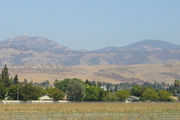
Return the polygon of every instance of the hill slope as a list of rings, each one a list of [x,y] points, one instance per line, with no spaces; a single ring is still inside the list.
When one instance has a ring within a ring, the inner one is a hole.
[[[93,81],[101,81],[118,83],[121,82],[132,82],[141,83],[146,81],[151,82],[155,81],[160,82],[169,83],[173,83],[175,79],[180,79],[180,63],[175,63],[177,64],[151,64],[131,65],[126,65],[122,66],[116,65],[86,66],[54,66],[50,65],[32,66],[16,66],[10,67],[9,65],[10,74],[13,76],[17,73],[21,81],[25,80],[26,78],[29,82],[31,81],[38,82],[48,80],[50,80],[52,83],[55,79],[62,80],[66,78],[80,78],[85,81],[87,79]]]
[[[63,65],[67,66],[82,65],[122,65],[145,64],[149,64],[170,63],[180,61],[180,46],[167,42],[163,41],[151,40],[146,40],[131,44],[127,46],[123,47],[109,47],[97,50],[90,51],[72,50],[53,41],[45,38],[37,37],[20,36],[15,38],[8,39],[4,41],[0,41],[0,65],[6,64],[13,65],[25,65],[29,64],[33,65],[46,64]]]

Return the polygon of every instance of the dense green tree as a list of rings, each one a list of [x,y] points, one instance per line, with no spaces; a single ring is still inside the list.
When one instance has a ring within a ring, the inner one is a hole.
[[[98,88],[98,100],[102,100],[107,94],[108,92],[101,88]]]
[[[174,83],[174,87],[180,87],[180,80],[175,80]]]
[[[83,100],[84,98],[84,89],[85,89],[82,83],[82,82],[76,80],[72,80],[70,81],[69,81],[66,91],[67,96],[68,100],[77,101]]]
[[[119,91],[118,90],[118,86],[119,85],[115,84],[115,92]]]
[[[2,68],[1,79],[2,83],[5,87],[9,87],[11,83],[9,76],[9,74],[7,66],[5,65],[3,69]]]
[[[84,84],[91,85],[91,82],[87,79]]]
[[[102,100],[105,101],[117,101],[118,99],[117,95],[114,93],[109,92],[105,97],[104,96]]]
[[[98,82],[94,81],[91,81],[91,85],[94,86],[98,85],[96,83]]]
[[[99,97],[98,88],[97,88],[93,86],[89,86],[85,88],[85,99],[83,100],[90,101],[95,101],[99,100]]]
[[[18,84],[19,83],[18,79],[18,75],[16,74],[13,80],[14,85],[15,84]]]
[[[4,67],[2,70],[2,71],[1,75],[2,79],[9,79],[9,74],[8,69],[6,63]]]
[[[28,83],[30,84],[25,84],[20,87],[19,90],[19,99],[22,100],[26,100],[24,101],[29,100],[39,100],[37,99],[43,95],[42,93],[44,93],[40,90],[43,90],[38,87],[34,86],[35,85]]]
[[[178,87],[170,86],[168,89],[168,91],[172,93],[176,96],[180,95],[180,87]]]
[[[107,94],[107,92],[101,88],[100,87],[97,83],[97,86],[92,86],[88,84],[84,84],[85,90],[85,99],[83,100],[90,101],[98,101],[103,99],[103,96],[104,98]]]
[[[118,98],[119,101],[125,101],[130,95],[129,91],[127,90],[119,90],[121,91],[117,91],[116,94]]]
[[[144,90],[143,87],[137,85],[131,88],[131,95],[137,96],[138,97],[142,96]]]
[[[107,86],[107,92],[111,91],[110,90],[110,84],[107,84],[106,88]]]
[[[170,96],[172,96],[172,93],[171,93],[166,90],[159,90],[158,92],[159,96],[159,100],[162,101],[170,101]]]
[[[47,91],[44,87],[40,86],[39,87],[35,86],[38,90],[39,96],[40,94],[40,97],[47,94]]]
[[[146,87],[142,95],[142,98],[145,100],[157,101],[159,98],[158,94],[155,90],[154,88],[150,87]]]
[[[54,85],[56,85],[54,86],[60,90],[64,91],[65,92],[69,82],[71,79],[65,79],[61,81],[56,80],[58,81],[55,81]]]
[[[47,93],[49,97],[53,98],[53,100],[57,101],[62,99],[64,96],[64,92],[56,88],[53,88],[51,87],[47,89]]]
[[[2,85],[4,84],[0,84],[0,100],[1,100],[5,99],[6,95],[6,88]]]
[[[19,100],[19,96],[20,92],[19,90],[21,86],[19,85],[21,84],[14,84],[16,85],[11,85],[8,89],[8,99]]]
[[[81,83],[83,83],[80,79],[74,78],[72,79],[65,79],[60,81],[56,80],[54,83],[55,87],[58,88],[58,89],[63,91],[64,92],[65,92],[68,85],[69,81],[74,80],[72,81],[77,81]]]

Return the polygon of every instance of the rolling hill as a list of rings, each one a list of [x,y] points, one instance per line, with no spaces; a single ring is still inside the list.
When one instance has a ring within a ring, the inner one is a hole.
[[[100,81],[116,83],[125,82],[134,82],[138,83],[149,82],[155,82],[153,81],[168,83],[172,84],[176,79],[180,79],[180,63],[176,63],[172,64],[150,64],[130,65],[108,65],[88,66],[67,66],[49,65],[29,66],[30,65],[22,66],[8,66],[10,71],[10,75],[13,76],[17,73],[21,82],[25,79],[29,81],[40,82],[47,80],[51,81],[52,84],[54,80],[59,79],[57,80],[62,80],[66,78],[79,78],[85,81],[85,80],[96,81]]]
[[[89,51],[83,50],[73,50],[67,47],[63,46],[56,42],[45,38],[39,37],[20,36],[15,38],[11,38],[4,41],[0,41],[0,65],[8,64],[9,65],[30,65],[49,64],[66,66],[83,65],[123,65],[146,64],[161,64],[172,63],[180,61],[180,45],[176,45],[168,42],[155,40],[145,40],[138,42],[122,47],[109,47],[101,49]]]
[[[180,45],[176,45],[168,42],[156,40],[145,40],[141,41],[122,47],[109,47],[101,49],[89,51],[85,50],[73,50],[58,43],[54,41],[45,38],[39,37],[20,36],[15,38],[11,38],[4,41],[0,41],[0,64],[2,67],[5,63],[9,66],[12,76],[17,73],[22,82],[25,78],[29,81],[33,81],[38,82],[46,80],[50,80],[52,82],[56,79],[61,80],[65,78],[71,78],[75,77],[80,78],[83,80],[87,79],[97,81],[116,82],[137,82],[141,83],[146,81],[151,82],[155,81],[169,83],[173,83],[175,79],[180,79]]]

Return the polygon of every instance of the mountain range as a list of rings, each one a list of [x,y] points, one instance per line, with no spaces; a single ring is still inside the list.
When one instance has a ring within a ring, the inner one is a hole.
[[[40,37],[18,36],[20,37],[11,38],[0,42],[0,65],[8,64],[11,65],[24,65],[31,64],[29,65],[45,64],[49,64],[66,66],[85,65],[123,65],[146,64],[163,64],[172,63],[180,61],[180,45],[176,45],[168,42],[157,40],[145,40],[141,41],[122,47],[109,47],[101,49],[88,51],[86,50],[73,50],[67,47],[63,46],[56,42],[45,38]]]

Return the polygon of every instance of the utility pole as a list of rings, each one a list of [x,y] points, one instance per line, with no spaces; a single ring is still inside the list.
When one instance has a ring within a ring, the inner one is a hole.
[[[83,86],[83,95],[82,102],[84,102],[85,94],[85,86]]]
[[[17,100],[19,100],[19,86],[17,86]]]

